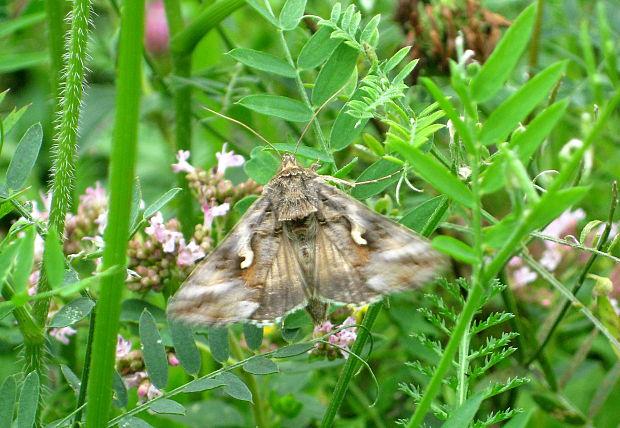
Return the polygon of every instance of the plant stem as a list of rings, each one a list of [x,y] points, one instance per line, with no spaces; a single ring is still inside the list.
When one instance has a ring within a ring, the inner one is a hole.
[[[469,332],[469,323],[466,327],[465,332],[461,340],[459,348],[459,356],[457,380],[458,381],[457,388],[457,405],[460,406],[466,401],[468,393],[468,379],[467,374],[469,366],[469,347],[471,338]]]
[[[49,217],[49,226],[55,228],[61,236],[64,231],[66,215],[71,205],[76,152],[78,127],[83,93],[85,62],[87,58],[88,27],[90,8],[90,0],[74,0],[70,18],[70,29],[66,48],[67,52],[67,60],[63,73],[63,89],[59,107],[58,126],[55,138],[52,190],[52,200]],[[33,311],[35,318],[40,325],[45,325],[49,309],[50,299],[41,299],[35,303]],[[50,290],[50,286],[47,281],[44,268],[41,268],[42,275],[38,285],[38,292],[45,292]]]
[[[88,385],[91,364],[91,359],[94,335],[96,318],[96,314],[93,310],[89,317],[89,328],[82,372],[81,377],[81,385]],[[74,428],[79,428],[81,425],[82,406],[86,403],[87,387],[81,387],[79,391],[76,407],[76,415],[73,423]]]
[[[285,55],[287,62],[296,70],[295,75],[295,82],[303,102],[310,110],[314,111],[314,109],[307,94],[300,75],[292,56],[284,35],[284,30],[278,29],[280,43]],[[321,144],[323,150],[329,157],[330,163],[334,164],[333,154],[317,120],[314,120],[312,126],[317,138]],[[265,4],[270,12],[273,13],[268,0]]]
[[[252,399],[253,403],[251,405],[254,418],[255,426],[261,428],[265,428],[269,426],[265,412],[265,405],[262,398],[260,389],[256,380],[256,376],[241,369],[241,372],[246,384],[252,393]],[[229,328],[229,337],[232,353],[238,361],[244,360],[244,356],[238,341]]]
[[[104,270],[114,266],[126,267],[126,253],[134,175],[138,129],[141,80],[141,63],[143,44],[144,14],[144,1],[137,0],[125,3],[121,21],[115,125],[113,137],[110,170],[110,199],[108,223],[104,236],[105,245],[102,264]],[[120,302],[124,285],[125,269],[121,269],[120,272],[103,278],[101,282],[100,296],[97,306],[97,321],[94,334],[92,366],[98,369],[91,372],[88,383],[88,405],[86,427],[95,427],[106,426],[111,402],[115,351],[120,314]]]
[[[544,6],[545,0],[538,0],[536,16],[530,44],[529,57],[529,70],[528,72],[530,79],[536,74],[534,70],[538,64],[538,58],[540,42],[540,35],[542,26],[542,22],[544,11]]]
[[[333,422],[346,393],[349,384],[359,365],[357,358],[349,358],[346,362],[337,382],[329,404],[320,426],[322,428],[328,428],[333,426]],[[381,310],[382,302],[377,302],[369,307],[363,320],[362,325],[364,327],[358,329],[358,333],[357,338],[350,351],[356,355],[360,355],[370,335],[370,331],[377,317]]]

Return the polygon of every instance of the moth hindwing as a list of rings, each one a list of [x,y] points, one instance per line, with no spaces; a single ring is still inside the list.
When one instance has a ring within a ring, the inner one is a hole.
[[[263,192],[219,246],[201,261],[170,302],[168,312],[174,318],[194,325],[224,325],[242,321],[271,324],[296,308],[306,307],[316,324],[324,319],[328,302],[362,305],[379,299],[382,295],[417,287],[433,279],[442,267],[444,258],[431,248],[427,240],[408,229],[374,212],[358,201],[328,183],[314,171],[299,165],[293,155],[285,154],[279,171],[264,188]]]

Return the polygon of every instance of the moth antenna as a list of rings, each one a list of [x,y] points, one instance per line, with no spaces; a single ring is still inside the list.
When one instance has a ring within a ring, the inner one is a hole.
[[[368,184],[379,182],[404,172],[406,167],[403,167],[395,172],[382,177],[376,179],[358,182],[352,182],[331,176],[327,175],[320,176],[329,181],[332,181],[336,183],[346,185],[351,187],[355,187],[359,185]]]
[[[340,88],[331,96],[318,108],[316,112],[314,112],[310,120],[306,125],[296,143],[295,147],[294,154],[296,154],[301,141],[306,134],[309,128],[323,108],[337,96],[348,84],[347,82]]]
[[[235,119],[227,116],[219,112],[213,110],[205,106],[202,107],[211,113],[230,121],[239,125],[243,127],[251,132],[260,139],[266,144],[274,150],[278,156],[282,159],[282,157],[276,147],[256,131],[247,125],[242,122]]]

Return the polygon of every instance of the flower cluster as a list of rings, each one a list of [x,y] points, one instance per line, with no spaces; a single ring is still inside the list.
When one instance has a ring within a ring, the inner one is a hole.
[[[212,240],[209,234],[205,233],[203,228],[198,228],[188,244],[181,233],[179,221],[174,218],[164,223],[162,212],[159,212],[149,220],[149,226],[145,228],[144,234],[138,234],[129,242],[128,253],[130,259],[129,269],[137,274],[128,277],[127,284],[130,289],[137,292],[160,291],[168,280],[182,281],[189,273],[194,263],[205,256],[212,249]]]
[[[136,387],[140,404],[162,395],[162,392],[154,386],[150,380],[146,371],[142,351],[138,350],[132,350],[132,343],[124,339],[119,333],[116,349],[116,369],[123,379],[127,390]],[[168,362],[171,366],[176,366],[180,363],[173,352],[167,352]]]
[[[549,240],[544,240],[540,242],[534,242],[528,248],[529,252],[545,269],[560,276],[566,272],[570,272],[576,264],[584,264],[588,257],[587,253],[575,250],[570,246]],[[538,274],[530,268],[521,257],[515,256],[508,262],[508,271],[511,285],[519,298],[525,301],[541,304],[548,307],[552,302],[552,292],[547,289],[531,287],[538,278]],[[578,223],[586,218],[585,212],[581,208],[573,211],[568,210],[563,213],[546,227],[541,233],[552,238],[570,240],[576,242],[577,227]],[[603,226],[593,229],[582,244],[590,246],[603,229]],[[611,236],[615,234],[616,225],[613,224]]]
[[[65,230],[66,238],[64,246],[64,250],[67,255],[76,254],[84,250],[93,249],[89,242],[95,239],[98,236],[102,236],[107,224],[108,200],[105,189],[97,182],[94,188],[89,187],[85,189],[85,194],[80,196],[76,214],[67,213]]]
[[[309,351],[309,354],[316,356],[323,356],[331,360],[342,357],[348,360],[350,347],[355,341],[357,337],[357,327],[345,328],[329,336],[327,340],[330,344],[317,342],[314,348]],[[313,337],[320,337],[330,333],[340,328],[350,325],[355,325],[357,322],[355,317],[349,316],[340,324],[334,324],[328,320],[314,328]]]

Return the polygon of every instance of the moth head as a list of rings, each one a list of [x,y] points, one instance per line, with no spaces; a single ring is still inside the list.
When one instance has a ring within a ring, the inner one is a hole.
[[[282,156],[282,160],[279,172],[282,172],[286,170],[292,169],[296,169],[300,168],[300,166],[296,160],[293,154],[289,153],[284,153]]]

